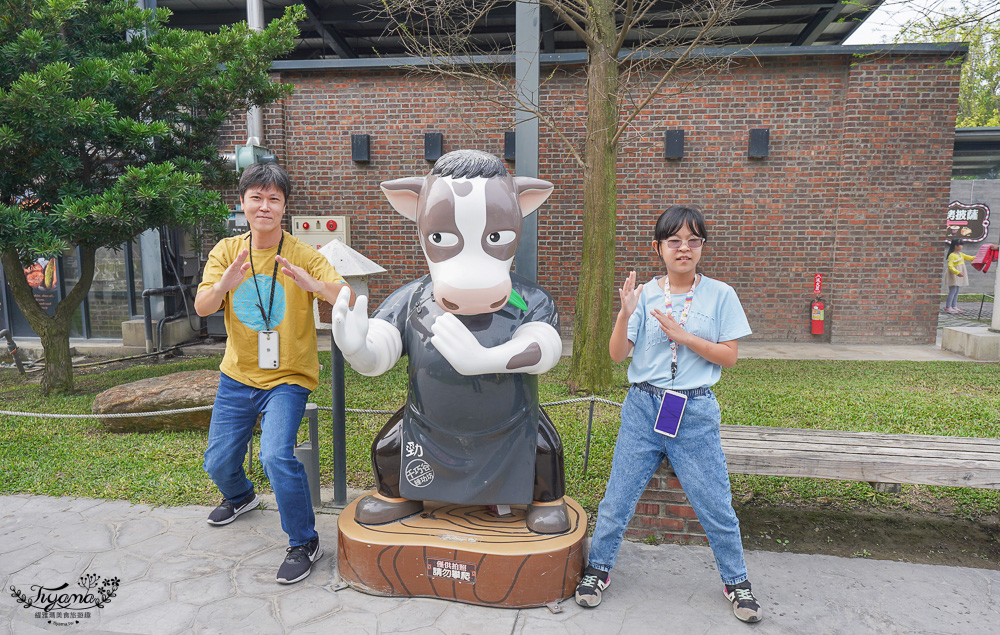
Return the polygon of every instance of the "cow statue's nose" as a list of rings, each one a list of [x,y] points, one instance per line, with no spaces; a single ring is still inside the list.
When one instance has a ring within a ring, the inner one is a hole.
[[[440,282],[434,282],[434,294],[435,300],[439,307],[448,312],[460,315],[472,315],[496,312],[506,305],[511,291],[511,284],[509,280],[488,288],[464,289]]]

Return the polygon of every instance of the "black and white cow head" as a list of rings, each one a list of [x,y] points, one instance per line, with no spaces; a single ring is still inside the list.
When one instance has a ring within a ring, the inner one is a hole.
[[[444,155],[436,163],[431,173],[425,177],[406,178],[383,182],[380,187],[395,210],[416,223],[421,245],[428,263],[433,284],[435,301],[445,311],[456,314],[473,315],[498,311],[506,304],[511,292],[510,269],[521,234],[522,218],[535,211],[553,191],[553,185],[546,181],[525,177],[511,177],[500,159],[490,154],[473,150],[459,150]]]

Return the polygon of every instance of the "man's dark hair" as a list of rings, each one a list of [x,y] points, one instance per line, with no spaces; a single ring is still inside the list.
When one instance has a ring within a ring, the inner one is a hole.
[[[437,159],[431,174],[442,177],[449,176],[453,178],[474,178],[478,177],[491,178],[509,175],[502,160],[491,154],[476,150],[458,150],[446,154]]]
[[[654,233],[654,239],[658,243],[678,233],[684,225],[688,226],[694,235],[707,240],[708,235],[703,214],[700,210],[694,207],[679,205],[674,205],[666,209],[656,222]]]
[[[253,163],[244,169],[239,181],[239,195],[241,199],[249,188],[265,189],[273,187],[282,193],[287,202],[291,192],[291,185],[287,172],[276,163]]]

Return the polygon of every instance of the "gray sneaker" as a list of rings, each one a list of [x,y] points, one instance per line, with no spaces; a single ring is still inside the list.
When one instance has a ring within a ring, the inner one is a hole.
[[[207,520],[210,525],[225,525],[234,521],[237,517],[258,507],[261,502],[255,492],[251,491],[246,497],[236,503],[223,499],[222,503],[211,512]]]
[[[762,610],[757,600],[752,593],[750,583],[748,580],[735,585],[724,585],[724,593],[728,600],[733,604],[734,614],[741,621],[750,623],[759,622],[762,617]]]
[[[610,586],[610,576],[609,572],[602,571],[593,567],[588,566],[575,592],[575,600],[581,607],[592,608],[598,606],[601,601],[602,591]]]
[[[323,552],[319,545],[318,536],[306,544],[288,548],[284,562],[280,566],[276,578],[278,583],[291,584],[299,581],[310,575],[312,565],[322,557]]]

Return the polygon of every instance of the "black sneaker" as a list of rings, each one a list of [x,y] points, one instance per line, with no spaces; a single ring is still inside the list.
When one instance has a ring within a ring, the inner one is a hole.
[[[588,608],[592,608],[598,606],[601,601],[602,591],[610,586],[610,576],[609,572],[602,571],[593,567],[588,566],[575,592],[575,600],[581,606]]]
[[[212,525],[223,525],[231,523],[239,516],[258,507],[261,502],[255,492],[252,491],[240,501],[234,504],[224,498],[222,503],[210,513],[207,522]]]
[[[279,568],[276,578],[278,583],[289,584],[302,580],[310,574],[312,565],[322,557],[323,553],[319,545],[318,536],[306,544],[288,548],[285,560]]]
[[[735,585],[724,585],[724,593],[727,598],[733,605],[734,613],[737,618],[742,621],[751,623],[760,621],[762,617],[762,610],[757,600],[752,593],[750,583],[748,580]]]

